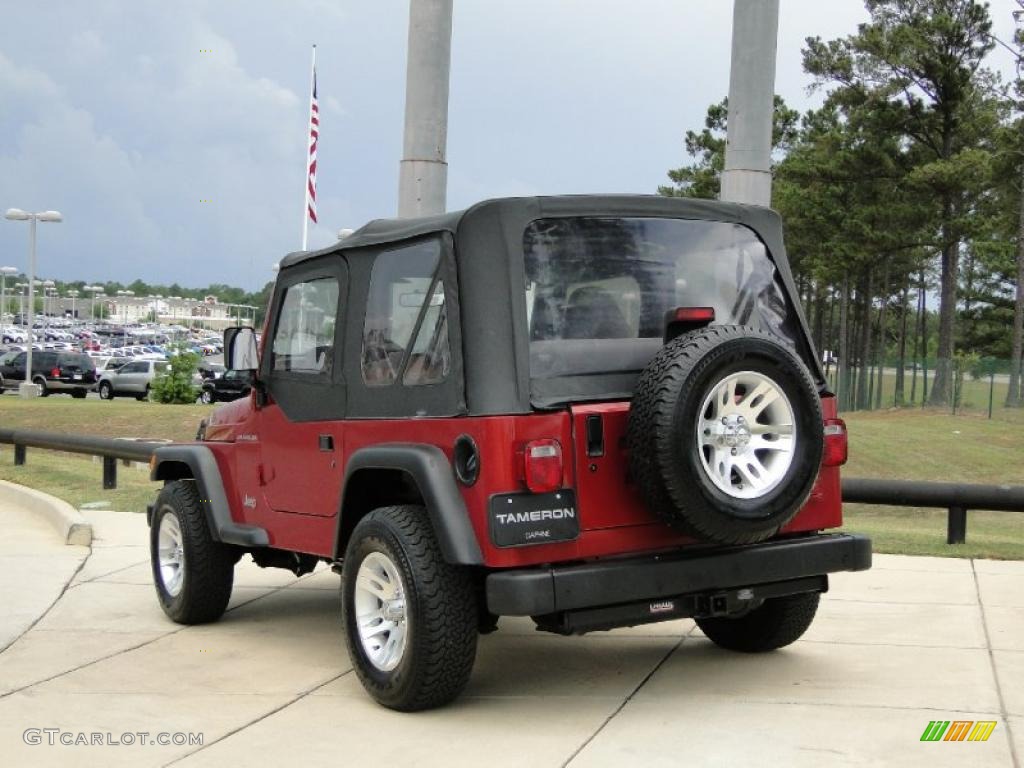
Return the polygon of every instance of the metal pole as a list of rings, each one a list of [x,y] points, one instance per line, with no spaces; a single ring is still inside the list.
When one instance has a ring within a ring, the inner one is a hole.
[[[947,544],[965,544],[967,521],[967,509],[963,507],[954,507],[948,507],[947,528]]]
[[[725,168],[722,174],[720,199],[728,201],[768,206],[771,201],[771,153],[779,5],[779,0],[734,0],[732,50],[728,110],[728,121]]]
[[[410,0],[403,158],[400,167],[398,216],[403,218],[443,213],[446,208],[447,169],[446,152],[453,0]]]
[[[309,209],[310,192],[309,188],[310,184],[309,173],[310,155],[314,140],[313,136],[314,124],[312,94],[315,87],[316,45],[314,44],[312,48],[311,79],[309,113],[307,126],[305,163],[302,238],[301,251],[307,251],[308,235]],[[316,128],[317,137],[319,132],[319,124]]]
[[[20,391],[21,397],[32,397],[36,392],[32,382],[32,371],[34,335],[34,289],[36,266],[36,238],[37,218],[33,215],[30,219],[30,241],[28,287],[28,340],[25,381]]]
[[[988,414],[988,419],[992,419],[993,411],[994,383],[994,372],[990,372],[990,389],[989,393]]]

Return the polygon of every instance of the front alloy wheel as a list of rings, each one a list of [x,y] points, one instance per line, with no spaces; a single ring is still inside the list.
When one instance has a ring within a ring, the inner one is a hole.
[[[223,614],[229,601],[233,585],[233,573],[237,550],[213,539],[195,481],[191,479],[169,481],[157,497],[151,524],[150,539],[151,568],[158,598],[164,612],[174,621],[183,624],[196,624],[214,621]]]
[[[181,592],[185,563],[184,545],[180,525],[176,516],[172,514],[164,514],[161,519],[158,530],[158,542],[157,547],[160,579],[168,595],[175,597]]]

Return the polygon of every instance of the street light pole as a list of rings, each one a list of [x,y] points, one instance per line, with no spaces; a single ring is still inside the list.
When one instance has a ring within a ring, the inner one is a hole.
[[[39,392],[32,383],[32,345],[34,341],[33,325],[34,305],[34,290],[36,259],[36,227],[37,221],[51,222],[57,223],[62,221],[62,215],[56,211],[47,211],[35,213],[29,213],[19,209],[11,208],[6,211],[5,216],[8,220],[28,220],[30,224],[29,267],[28,279],[29,303],[28,343],[26,365],[25,381],[19,388],[19,392],[22,397],[35,397]]]
[[[27,283],[18,283],[14,286],[18,289],[19,303],[19,313],[21,321],[20,325],[25,323],[25,291],[27,288]]]
[[[17,273],[17,268],[7,266],[5,267],[0,267],[0,327],[4,322],[4,318],[7,312],[6,295],[6,277]]]
[[[46,337],[50,330],[49,311],[52,311],[51,303],[49,300],[54,289],[55,283],[51,279],[43,282],[44,295],[43,314],[43,342],[46,343]]]

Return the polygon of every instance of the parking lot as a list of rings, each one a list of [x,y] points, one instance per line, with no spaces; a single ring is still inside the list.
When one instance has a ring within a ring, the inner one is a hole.
[[[316,764],[604,766],[699,764],[1018,766],[1024,737],[1024,563],[878,555],[872,572],[837,575],[807,637],[786,650],[763,656],[736,655],[714,648],[688,620],[568,639],[534,632],[531,622],[503,620],[499,632],[481,638],[477,664],[466,694],[450,708],[408,716],[382,709],[367,698],[353,674],[340,636],[336,575],[322,568],[303,578],[241,562],[229,612],[217,624],[184,628],[163,617],[151,585],[143,515],[92,511],[93,548],[62,546],[48,526],[17,507],[0,502],[6,533],[0,548],[0,576],[5,606],[0,661],[0,753],[7,765],[200,766],[234,762],[272,764],[301,759]],[[919,739],[931,720],[996,721],[988,741],[923,743]],[[161,735],[201,734],[202,744],[149,744]],[[97,734],[119,744],[61,745]]]

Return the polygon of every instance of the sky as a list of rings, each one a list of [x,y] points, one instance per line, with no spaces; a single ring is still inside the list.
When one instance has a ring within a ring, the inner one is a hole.
[[[337,230],[395,214],[402,144],[408,0],[52,0],[44,5],[0,1],[0,209],[60,210],[65,222],[39,225],[39,275],[51,279],[143,281],[197,287],[216,282],[256,289],[272,277],[271,265],[301,245],[311,45],[317,43],[321,127],[318,153],[318,225],[310,227],[310,248],[334,243]],[[728,92],[732,3],[727,0],[455,0],[450,88],[448,209],[456,210],[493,196],[569,193],[654,193],[669,169],[686,163],[683,134],[702,125],[706,108]],[[833,38],[850,34],[868,17],[861,0],[781,0],[776,92],[801,111],[821,103],[801,68],[801,47],[806,36]],[[27,224],[0,220],[0,265],[27,269]],[[995,35],[1012,40],[1014,0],[992,2]],[[1013,75],[1012,55],[998,48],[990,62],[1006,79]]]

